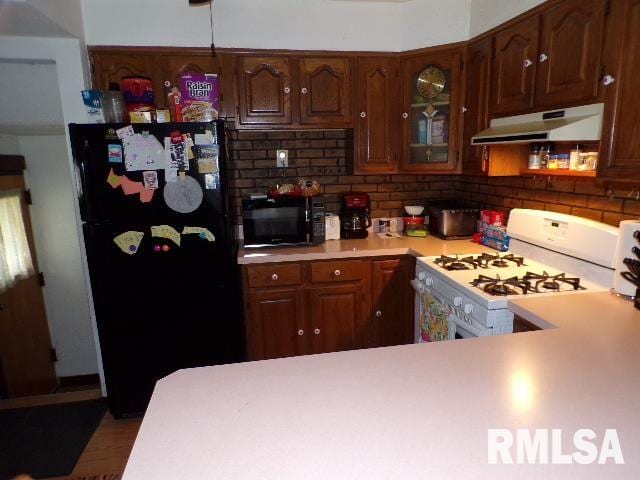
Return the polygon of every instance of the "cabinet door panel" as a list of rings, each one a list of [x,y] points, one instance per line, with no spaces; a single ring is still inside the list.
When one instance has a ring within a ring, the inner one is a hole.
[[[604,0],[570,0],[557,4],[542,15],[541,41],[538,59],[536,90],[536,106],[546,107],[561,106],[570,102],[594,100],[598,93],[598,82],[604,21]]]
[[[305,340],[309,333],[304,331],[304,316],[302,289],[287,289],[285,290],[255,290],[248,295],[249,311],[247,322],[247,333],[248,355],[251,360],[255,360],[286,357],[300,355],[306,353]],[[301,330],[303,334],[299,336]]]
[[[401,116],[402,141],[401,167],[402,171],[425,172],[451,171],[456,169],[459,156],[459,128],[461,100],[462,51],[459,47],[407,58],[403,61],[402,70],[403,94],[403,112]],[[443,89],[438,95],[430,99],[423,97],[417,86],[421,73],[429,69],[438,69],[444,77]],[[430,111],[432,122],[428,121]]]
[[[629,181],[637,183],[640,178],[640,95],[640,38],[640,0],[620,0],[612,3],[611,18],[611,27],[608,34],[606,49],[607,55],[605,61],[607,68],[606,73],[612,75],[616,80],[605,88],[605,112],[601,143],[601,154],[598,177],[607,180]]]
[[[308,125],[321,125],[329,127],[348,127],[352,122],[352,95],[351,60],[347,58],[324,58],[302,57],[299,61],[300,95],[300,123]]]
[[[164,105],[163,101],[164,97],[164,88],[157,72],[157,56],[151,53],[140,53],[131,51],[127,52],[107,52],[95,50],[90,50],[91,59],[93,70],[93,75],[92,84],[94,89],[109,90],[109,84],[113,82],[120,85],[122,78],[128,76],[144,76],[152,79],[154,87],[154,94],[157,104]]]
[[[495,115],[500,115],[525,110],[533,107],[535,73],[537,62],[537,51],[539,28],[539,16],[523,21],[495,35],[495,52],[493,68],[493,79],[491,87],[493,94],[491,113]]]
[[[210,73],[219,74],[219,65],[218,58],[214,59],[210,52],[199,55],[184,55],[180,54],[172,55],[162,55],[161,60],[161,79],[164,89],[163,101],[165,105],[167,100],[165,97],[168,92],[166,84],[167,82],[171,85],[181,89],[181,76],[186,74],[195,73]]]
[[[471,139],[475,134],[489,127],[489,87],[491,68],[492,38],[486,38],[470,45],[467,52],[467,79],[465,99],[464,130],[462,169],[463,173],[478,174],[486,175],[488,170],[487,147],[471,146]]]
[[[291,109],[290,60],[286,57],[269,57],[241,56],[238,59],[238,99],[240,124],[290,124],[292,120]]]
[[[372,261],[372,301],[373,313],[372,317],[374,340],[374,346],[386,346],[411,343],[413,335],[412,303],[413,291],[411,287],[412,269],[409,259],[395,259],[391,260]]]
[[[397,107],[397,64],[394,58],[388,57],[362,57],[358,59],[357,76],[358,93],[356,110],[358,114],[356,121],[356,168],[358,172],[390,172],[396,169],[396,129],[398,116]]]
[[[313,353],[321,353],[354,349],[363,347],[365,335],[362,321],[363,303],[363,286],[359,283],[357,284],[324,287],[310,290],[310,301],[309,305],[311,322],[312,349]]]

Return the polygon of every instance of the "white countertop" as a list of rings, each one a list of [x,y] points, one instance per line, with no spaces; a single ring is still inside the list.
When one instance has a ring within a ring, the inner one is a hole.
[[[159,380],[125,472],[124,480],[229,479],[291,480],[312,479],[334,480],[375,479],[631,479],[640,477],[640,313],[632,305],[605,292],[579,295],[521,299],[511,302],[513,310],[526,319],[550,328],[542,331],[428,344],[408,345],[185,370]],[[563,452],[572,452],[571,438],[578,428],[594,429],[600,442],[606,428],[616,428],[626,464],[586,465],[487,465],[487,432],[488,428],[561,428],[565,432]]]
[[[415,256],[445,255],[475,253],[490,252],[496,253],[496,251],[468,240],[444,240],[431,236],[423,238],[415,237],[407,237],[383,239],[374,234],[370,234],[366,239],[336,240],[331,240],[315,246],[291,247],[271,247],[255,249],[239,249],[237,258],[239,264],[247,264],[277,262],[317,260],[338,258],[378,256],[394,256],[408,254]]]

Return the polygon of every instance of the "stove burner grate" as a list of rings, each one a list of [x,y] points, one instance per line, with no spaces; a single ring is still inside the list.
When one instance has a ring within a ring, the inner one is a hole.
[[[480,275],[470,283],[487,293],[494,296],[503,296],[512,295],[527,294],[530,288],[530,284],[517,276],[505,279],[501,279],[497,274],[495,278],[484,275]]]
[[[567,285],[573,288],[573,290],[583,290],[586,288],[580,285],[580,278],[574,277],[567,277],[564,272],[555,275],[551,275],[544,271],[540,274],[532,272],[528,272],[523,276],[523,280],[530,284],[531,291],[541,293],[553,291],[559,291],[563,285]]]
[[[451,257],[442,255],[433,261],[439,265],[443,268],[447,270],[466,270],[477,269],[480,264],[478,260],[471,256],[459,258],[459,256]]]
[[[501,256],[500,254],[492,254],[484,253],[474,258],[482,268],[489,268],[492,266],[500,268],[505,268],[511,266],[512,263],[519,267],[524,265],[524,258],[513,254],[506,254]]]

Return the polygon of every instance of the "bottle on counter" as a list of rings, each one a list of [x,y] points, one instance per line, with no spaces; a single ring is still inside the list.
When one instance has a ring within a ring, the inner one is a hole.
[[[539,144],[533,143],[531,147],[529,155],[528,168],[531,169],[541,169],[541,150]]]
[[[566,153],[556,154],[557,160],[557,168],[559,169],[568,170],[570,167],[570,155]]]
[[[550,153],[548,159],[546,168],[549,169],[558,169],[558,155],[554,153]]]
[[[552,154],[553,148],[553,144],[551,143],[547,143],[542,145],[540,149],[541,161],[541,168],[543,169],[547,169],[549,164],[550,156]]]
[[[578,166],[580,162],[581,146],[578,144],[572,149],[570,153],[569,168],[571,170],[578,170]]]

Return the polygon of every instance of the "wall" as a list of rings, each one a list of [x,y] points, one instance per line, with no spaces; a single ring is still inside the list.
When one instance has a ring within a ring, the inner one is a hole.
[[[513,208],[529,208],[569,214],[592,219],[616,226],[623,220],[640,217],[640,202],[630,192],[621,190],[608,191],[602,187],[596,186],[594,180],[555,179],[549,184],[546,178],[496,177],[491,178],[468,176],[456,177],[456,188],[460,197],[482,208],[493,208],[501,210],[509,210]]]
[[[473,37],[493,28],[518,15],[544,2],[546,0],[471,0],[469,34],[469,38]]]
[[[0,134],[0,154],[11,155],[21,155],[19,139],[17,136],[9,134]]]
[[[67,202],[62,210],[53,210],[47,214],[53,219],[59,217],[65,220],[68,229],[55,231],[66,238],[67,244],[63,245],[57,240],[53,243],[48,243],[46,252],[38,253],[44,263],[43,255],[50,255],[53,262],[58,255],[67,262],[53,263],[60,272],[52,272],[53,277],[65,282],[59,291],[58,305],[61,305],[65,298],[79,299],[75,305],[66,309],[69,318],[65,317],[61,329],[65,336],[53,339],[64,353],[56,367],[58,375],[64,376],[94,373],[101,370],[99,353],[94,343],[97,335],[89,301],[89,287],[86,274],[86,263],[83,253],[84,247],[80,229],[77,202]],[[37,37],[20,34],[18,28],[20,17],[11,16],[15,9],[5,10],[1,4],[3,19],[0,26],[0,58],[27,61],[52,61],[55,65],[58,81],[57,85],[42,86],[39,91],[59,95],[62,114],[62,124],[85,121],[85,113],[79,92],[89,85],[86,66],[86,53],[78,39],[67,37]],[[41,164],[45,167],[43,188],[53,188],[54,184],[46,185],[46,175],[52,181],[60,182],[54,186],[64,190],[69,194],[74,191],[71,166],[70,145],[65,131],[64,137],[65,148],[54,158],[57,162],[46,172],[46,163]],[[44,162],[53,160],[47,155],[47,150],[40,149],[37,160],[33,154],[31,161],[38,160]],[[80,344],[75,337],[89,339]],[[73,254],[63,249],[58,251],[62,247],[74,250]],[[66,328],[73,322],[74,328]]]
[[[213,3],[215,42],[218,47],[395,51],[418,48],[467,39],[468,34],[471,0],[451,0],[445,3],[438,0],[410,0],[406,2],[312,0],[215,0]],[[186,0],[109,0],[83,0],[87,45],[142,45],[207,46],[211,43],[208,6],[189,7]]]
[[[84,39],[84,22],[82,4],[82,0],[26,0],[26,3],[36,9],[62,28],[72,36],[79,39]]]
[[[450,198],[456,195],[454,177],[427,175],[348,175],[346,166],[349,162],[350,149],[348,135],[344,130],[284,131],[262,132],[238,131],[232,132],[230,171],[231,201],[235,224],[242,224],[241,205],[242,198],[255,191],[263,192],[268,185],[281,182],[281,169],[275,168],[276,149],[289,149],[289,167],[285,172],[287,182],[303,178],[314,178],[321,183],[321,192],[327,200],[327,210],[338,214],[340,207],[340,193],[351,191],[367,192],[372,200],[372,217],[386,217],[403,216],[403,205],[424,204],[425,200],[439,198]]]
[[[33,202],[30,209],[40,270],[44,273],[46,284],[43,290],[52,341],[58,355],[56,370],[59,376],[91,374],[97,372],[96,352],[90,320],[88,299],[84,281],[83,268],[80,258],[80,247],[78,238],[75,234],[76,220],[73,207],[76,200],[73,189],[68,187],[71,182],[68,165],[65,135],[50,136],[20,136],[19,143],[27,165],[25,175],[27,186],[31,190]]]

